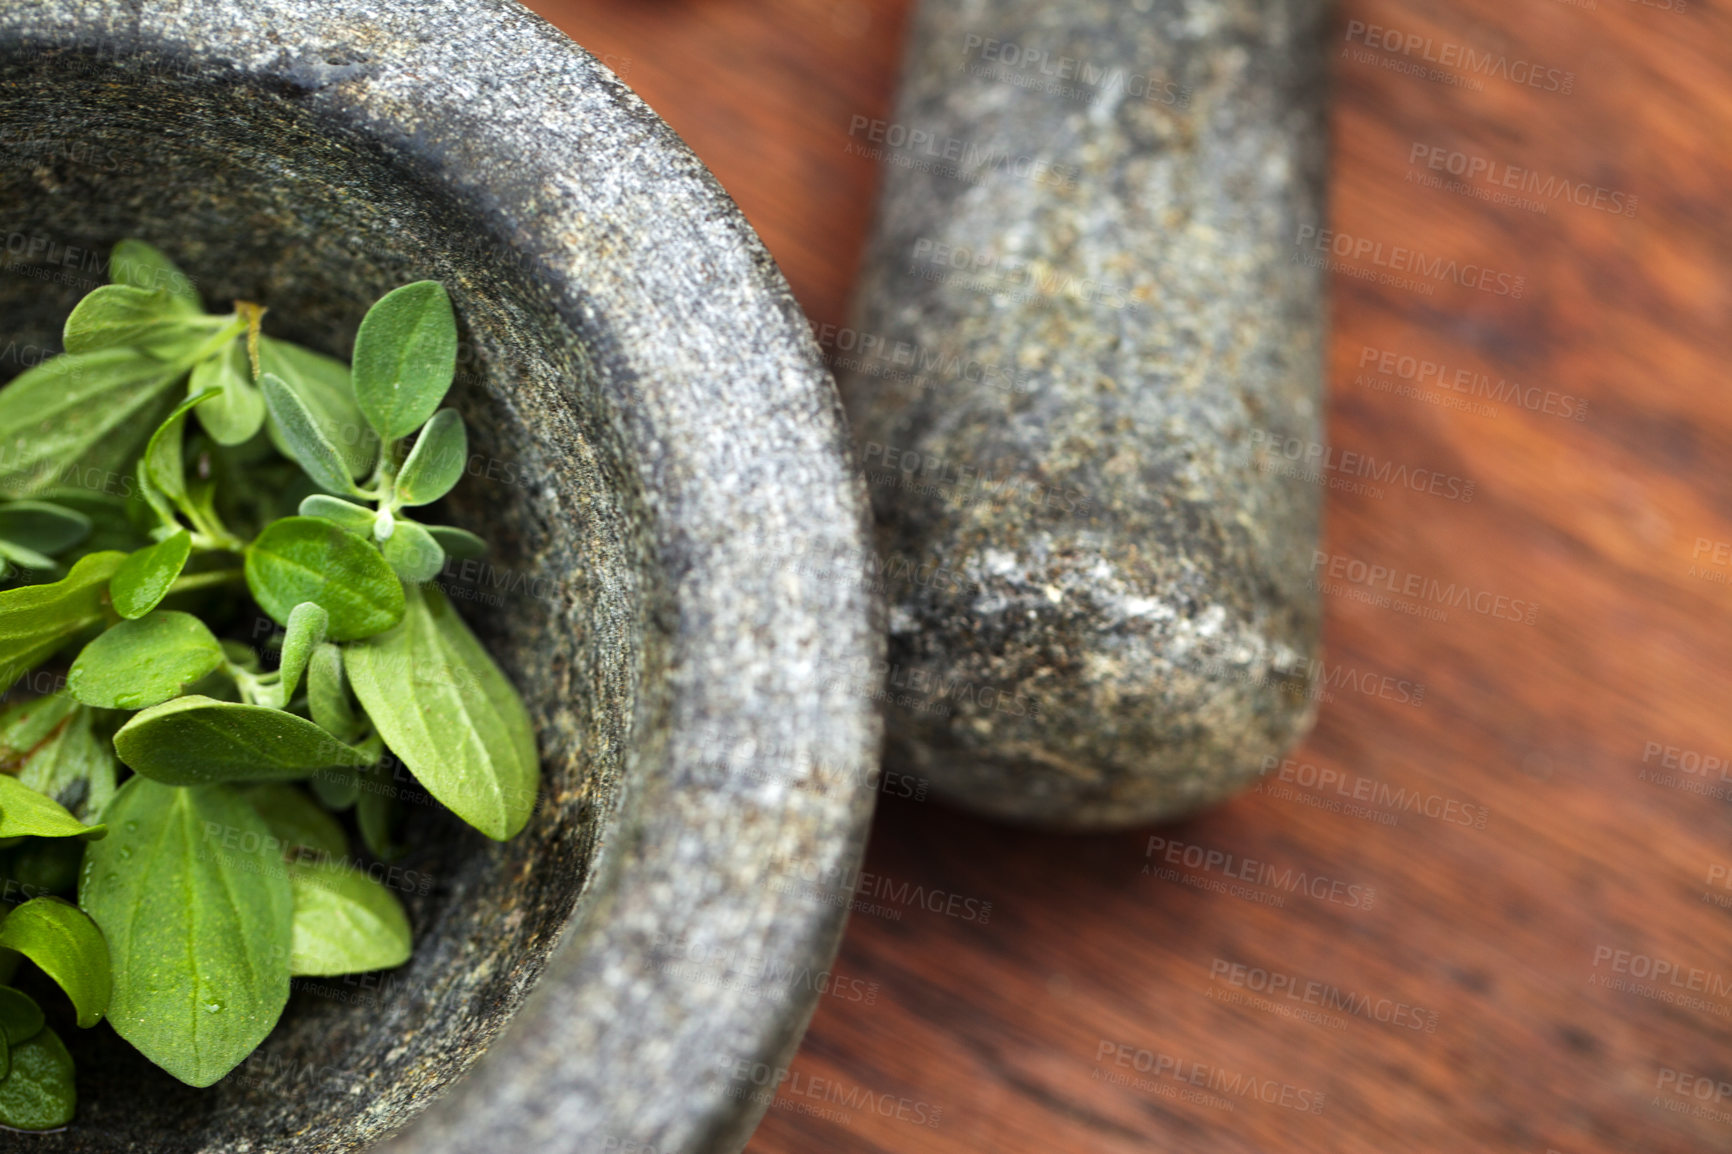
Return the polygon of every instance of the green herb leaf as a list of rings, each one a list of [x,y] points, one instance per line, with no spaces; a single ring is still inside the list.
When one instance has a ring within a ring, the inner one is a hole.
[[[411,584],[420,584],[438,575],[445,563],[444,551],[425,527],[405,519],[397,519],[393,525],[391,534],[379,543],[380,552],[402,580]]]
[[[405,436],[423,425],[439,406],[454,379],[457,342],[455,319],[447,292],[439,282],[427,280],[403,286],[385,295],[368,310],[357,331],[352,369],[354,393],[360,409],[381,439],[388,442]]]
[[[221,782],[254,782],[302,778],[325,767],[365,765],[372,760],[365,752],[341,742],[309,720],[266,706],[219,701],[191,694],[139,712],[116,733],[113,744],[121,760],[142,775],[168,785],[202,785]]]
[[[352,706],[344,678],[342,653],[338,646],[323,642],[315,648],[311,656],[308,671],[308,708],[314,721],[339,740],[352,743],[359,737],[362,725]]]
[[[401,584],[377,549],[328,521],[310,517],[290,517],[273,522],[245,552],[245,578],[254,597],[273,620],[286,625],[290,611],[304,600],[318,604],[329,613],[329,637],[339,641],[361,638],[390,627],[402,618],[404,602]]]
[[[118,764],[108,738],[97,733],[95,712],[74,702],[69,694],[57,694],[12,708],[31,709],[30,717],[15,728],[9,722],[0,744],[5,765],[18,765],[18,782],[55,801],[79,818],[97,815],[114,792]],[[52,726],[27,744],[14,744],[13,733],[34,728],[47,717],[55,720]]]
[[[446,408],[438,411],[423,427],[414,445],[398,472],[395,483],[395,502],[403,506],[421,506],[436,500],[448,493],[463,476],[468,456],[466,428],[456,409]]]
[[[45,1015],[35,1001],[26,994],[12,987],[0,986],[0,1035],[10,1045],[15,1047],[36,1034],[45,1025]]]
[[[473,533],[459,528],[447,526],[427,526],[428,531],[448,556],[461,560],[471,560],[478,559],[486,555],[488,547],[485,541]]]
[[[73,1061],[55,1031],[45,1026],[28,1040],[12,1048],[9,1074],[0,1084],[0,1125],[30,1131],[50,1130],[66,1125],[73,1117],[76,1106]]]
[[[148,243],[134,239],[119,241],[111,252],[109,267],[110,280],[115,284],[126,285],[149,291],[166,290],[178,301],[201,314],[204,310],[203,301],[190,279],[162,252]]]
[[[358,794],[355,805],[357,822],[364,844],[371,853],[383,860],[393,861],[401,857],[407,849],[398,836],[403,823],[404,807],[389,773],[382,764],[356,771]]]
[[[154,431],[148,443],[143,459],[145,477],[160,493],[178,502],[186,500],[187,492],[183,454],[183,437],[186,415],[195,407],[213,400],[217,394],[207,392],[187,397],[176,406]]]
[[[37,792],[10,776],[0,774],[0,837],[36,836],[41,837],[82,837],[92,842],[104,838],[107,829],[104,825],[86,826],[55,801]]]
[[[99,287],[84,297],[68,317],[62,338],[66,352],[73,355],[120,347],[134,348],[200,340],[212,336],[231,323],[231,319],[187,311],[182,300],[166,289],[153,290],[118,284]]]
[[[0,539],[0,557],[11,563],[14,568],[7,568],[6,576],[10,578],[26,572],[33,573],[50,573],[56,571],[58,567],[53,559],[35,551]]]
[[[337,447],[331,443],[305,403],[276,374],[266,373],[261,377],[261,386],[270,415],[281,435],[285,454],[297,463],[317,485],[333,493],[360,494]]]
[[[299,506],[299,513],[304,516],[320,518],[334,522],[347,531],[363,537],[370,537],[377,517],[375,510],[339,498],[322,494],[314,494],[303,499]]]
[[[398,627],[345,648],[345,665],[356,694],[380,735],[434,797],[488,837],[505,840],[523,828],[533,810],[540,773],[533,724],[515,690],[437,588],[408,588],[405,618]]]
[[[90,534],[91,522],[86,515],[64,506],[42,501],[20,500],[0,505],[0,539],[52,556],[83,541]]]
[[[325,858],[342,858],[348,851],[347,839],[340,824],[296,787],[283,783],[268,783],[238,788],[239,794],[258,811],[286,853],[304,849]]]
[[[249,804],[228,787],[175,788],[138,776],[124,784],[106,813],[118,835],[91,848],[80,888],[80,903],[100,927],[110,947],[114,985],[108,1020],[119,1034],[169,1073],[192,1086],[210,1086],[251,1053],[275,1025],[288,999],[293,900],[285,869],[272,851],[269,826]]]
[[[407,917],[398,899],[381,884],[340,862],[295,862],[288,867],[294,902],[291,965],[292,974],[327,976],[391,968],[403,964],[410,955],[412,937]]]
[[[284,706],[293,698],[295,690],[316,646],[323,642],[327,633],[329,617],[324,609],[312,602],[302,602],[290,612],[279,665],[281,702]]]
[[[358,771],[353,768],[344,767],[319,770],[309,779],[314,793],[322,804],[331,810],[344,811],[355,805],[359,794]]]
[[[0,592],[0,685],[6,688],[84,629],[103,620],[103,596],[108,581],[126,555],[116,552],[91,553],[79,559],[65,578],[54,583],[25,586]]]
[[[14,703],[0,712],[0,772],[17,772],[35,750],[61,730],[70,714],[79,707],[69,695],[61,692]]]
[[[69,671],[67,689],[79,702],[101,708],[133,710],[153,706],[172,698],[223,664],[224,654],[218,641],[203,622],[188,613],[158,609],[139,619],[122,621],[105,631],[82,650]]]
[[[127,512],[129,501],[127,495],[87,490],[52,488],[42,492],[43,499],[85,517],[91,526],[90,535],[80,544],[83,552],[115,550],[129,552],[148,543],[148,538],[130,522]],[[129,477],[116,477],[117,482],[124,482],[129,492],[132,488]]]
[[[166,405],[172,386],[185,375],[136,349],[117,348],[76,356],[59,356],[29,369],[0,391],[0,446],[7,447],[0,468],[0,496],[26,497],[60,485],[97,488],[126,483],[125,475]]]
[[[107,1010],[111,994],[111,975],[107,945],[100,930],[88,915],[73,904],[54,897],[38,897],[13,909],[0,925],[0,944],[29,958],[64,990],[75,1007],[80,1028],[93,1027]]]
[[[133,619],[141,618],[157,606],[184,568],[191,551],[191,534],[184,528],[157,543],[131,553],[117,569],[110,582],[110,594],[113,607],[124,618]]]
[[[216,397],[198,409],[199,422],[214,441],[225,446],[239,445],[253,437],[264,424],[267,412],[265,398],[251,380],[250,363],[244,339],[236,339],[221,352],[201,362],[193,369],[189,384],[190,396],[215,391]]]
[[[289,342],[260,337],[260,370],[278,376],[299,397],[320,427],[326,440],[337,448],[352,476],[361,476],[371,469],[379,449],[378,439],[365,420],[354,398],[349,367],[340,361],[316,353]],[[267,424],[273,444],[285,455],[289,455],[280,429],[273,420]]]

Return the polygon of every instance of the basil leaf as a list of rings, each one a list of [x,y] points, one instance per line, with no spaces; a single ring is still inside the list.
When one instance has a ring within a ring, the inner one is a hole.
[[[299,513],[303,516],[322,518],[337,524],[348,532],[364,537],[370,537],[377,518],[375,510],[339,498],[322,494],[314,494],[303,499],[299,506]]]
[[[286,705],[293,698],[295,690],[315,648],[324,641],[328,626],[328,615],[324,609],[311,602],[304,602],[294,607],[289,616],[279,666],[280,678],[279,687],[281,703]]]
[[[448,493],[463,476],[468,456],[466,428],[456,409],[446,408],[438,411],[423,427],[414,445],[397,473],[394,490],[396,503],[403,506],[421,506],[436,500]]]
[[[69,703],[62,722],[40,742],[24,752],[17,778],[21,784],[55,801],[80,819],[98,814],[114,792],[117,764],[110,741],[96,732],[96,719],[92,709],[71,703],[70,695],[55,695],[55,699]]]
[[[359,737],[362,725],[352,706],[344,678],[342,653],[338,646],[326,642],[317,646],[311,656],[308,669],[308,710],[316,723],[341,741],[352,742]]]
[[[428,531],[449,557],[461,560],[474,560],[485,556],[488,550],[486,542],[478,536],[466,530],[449,526],[427,526]]]
[[[346,647],[344,657],[351,685],[380,736],[435,798],[487,836],[503,841],[523,828],[533,810],[539,779],[539,764],[533,726],[523,703],[497,666],[437,588],[409,587],[404,621],[393,629]]]
[[[206,392],[216,392],[214,399],[198,409],[198,421],[214,441],[225,446],[239,445],[251,439],[263,425],[267,414],[265,398],[251,380],[249,357],[244,339],[237,338],[220,352],[195,366],[190,377],[189,390],[193,396]]]
[[[322,857],[341,858],[347,853],[348,843],[341,825],[296,787],[282,783],[269,783],[238,788],[238,793],[260,814],[285,851],[304,849]]]
[[[173,385],[186,374],[132,348],[117,348],[76,356],[59,356],[29,369],[0,391],[0,445],[7,446],[0,467],[0,495],[23,498],[66,483],[98,488],[112,476],[122,479],[155,424]],[[87,475],[93,472],[104,480],[93,487]]]
[[[45,1015],[35,1001],[26,994],[12,987],[0,986],[0,1035],[10,1045],[15,1047],[36,1034],[45,1025]]]
[[[376,881],[340,862],[294,862],[288,867],[294,905],[290,969],[292,974],[328,976],[392,968],[404,963],[410,956],[412,939],[408,919],[397,897]]]
[[[50,1130],[66,1125],[75,1114],[76,1098],[73,1061],[55,1031],[45,1026],[28,1040],[12,1048],[9,1074],[0,1084],[0,1125],[28,1131]]]
[[[370,308],[357,330],[352,367],[354,395],[363,415],[383,441],[393,441],[418,429],[438,408],[454,379],[457,344],[455,319],[447,292],[439,282],[427,280],[405,285],[385,295]]]
[[[190,279],[162,252],[148,243],[133,238],[118,242],[111,253],[109,264],[110,281],[150,291],[165,290],[180,303],[199,313],[204,311],[203,301]]]
[[[0,686],[8,688],[20,677],[83,630],[103,619],[102,606],[107,582],[125,556],[115,551],[89,554],[79,559],[65,578],[55,583],[31,585],[0,592]]]
[[[358,408],[351,385],[349,366],[291,343],[260,336],[260,370],[277,376],[299,397],[321,429],[326,440],[337,448],[352,476],[361,476],[371,469],[379,449],[378,439]],[[281,431],[273,420],[266,425],[274,445],[288,456]]]
[[[396,520],[389,536],[379,542],[379,550],[392,568],[403,581],[412,584],[420,584],[438,575],[446,563],[443,550],[425,527],[409,520]]]
[[[86,826],[56,802],[9,776],[0,775],[0,837],[36,836],[41,837],[82,837],[90,841],[100,840],[107,834],[105,825]]]
[[[107,1010],[112,990],[108,948],[101,932],[89,916],[73,904],[54,897],[40,897],[29,900],[12,910],[0,925],[0,944],[29,958],[64,990],[75,1007],[80,1028],[93,1027]]]
[[[183,303],[166,289],[149,290],[128,285],[105,285],[90,292],[74,307],[65,324],[63,342],[66,352],[73,355],[120,347],[137,347],[201,340],[228,326],[231,318],[188,312]]]
[[[266,706],[225,702],[190,694],[137,713],[113,737],[119,759],[142,775],[167,785],[202,785],[220,782],[253,782],[302,778],[325,767],[364,765],[371,760],[365,752],[338,741],[312,721]]]
[[[270,829],[254,809],[228,787],[174,788],[137,776],[123,786],[105,814],[117,836],[91,847],[81,882],[79,902],[100,927],[109,945],[114,982],[108,1018],[118,1034],[171,1074],[194,1087],[211,1085],[252,1052],[274,1027],[289,997],[289,958],[293,909],[289,881],[270,847]]]
[[[279,624],[286,624],[290,611],[301,602],[314,601],[329,613],[329,635],[332,640],[352,640],[384,630],[402,619],[404,602],[401,584],[377,549],[330,522],[310,517],[291,517],[274,521],[246,550],[244,566],[247,585],[262,608]]]
[[[63,506],[43,501],[19,500],[0,505],[0,537],[11,543],[50,555],[57,554],[83,541],[91,532],[91,520],[84,514]]]
[[[117,569],[110,581],[110,596],[114,608],[123,618],[134,619],[143,617],[158,605],[184,568],[191,551],[191,534],[184,528],[157,543],[131,553]]]
[[[280,434],[285,454],[297,463],[315,483],[329,492],[359,495],[360,491],[356,486],[343,459],[303,401],[275,374],[267,373],[260,377],[264,398],[271,417]]]
[[[100,708],[134,710],[154,706],[178,695],[187,687],[218,668],[224,661],[222,647],[206,625],[195,616],[179,611],[157,610],[143,617],[115,624],[82,649],[69,671],[67,689],[79,702]]]

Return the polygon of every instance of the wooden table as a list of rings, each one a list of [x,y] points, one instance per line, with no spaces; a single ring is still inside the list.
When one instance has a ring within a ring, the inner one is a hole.
[[[1347,254],[1333,282],[1330,441],[1473,483],[1471,500],[1397,488],[1331,490],[1327,507],[1326,694],[1314,733],[1262,789],[1182,825],[1110,836],[1055,836],[1000,827],[928,802],[883,798],[866,867],[895,893],[888,914],[854,916],[836,970],[873,991],[871,1001],[826,998],[752,1151],[1040,1152],[1710,1151],[1732,1149],[1732,745],[1728,674],[1732,634],[1732,22],[1725,5],[1659,0],[1345,0],[1336,35],[1332,227],[1341,235],[1487,267],[1523,293],[1379,283],[1377,257]],[[713,168],[767,242],[815,323],[842,323],[879,172],[846,150],[850,117],[887,114],[906,12],[903,0],[541,0],[547,15],[624,75]],[[1226,854],[1306,875],[1303,889],[1229,880]],[[1466,602],[1400,600],[1434,581],[1476,591]],[[1463,48],[1507,60],[1478,75],[1459,65]]]

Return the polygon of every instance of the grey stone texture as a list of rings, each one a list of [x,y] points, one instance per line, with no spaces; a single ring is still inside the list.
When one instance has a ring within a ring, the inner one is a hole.
[[[872,497],[890,607],[888,766],[929,777],[940,794],[991,816],[1058,827],[1109,828],[1180,816],[1231,795],[1311,724],[1307,691],[1321,615],[1310,575],[1322,501],[1317,483],[1281,475],[1258,442],[1321,440],[1324,277],[1295,244],[1300,227],[1323,224],[1326,4],[1312,0],[923,0],[912,23],[898,102],[888,124],[855,128],[851,145],[883,159],[883,195],[838,376]]]
[[[866,591],[808,575],[787,558],[866,548],[866,498],[848,463],[842,411],[818,350],[780,274],[727,196],[674,134],[603,66],[523,7],[498,0],[166,0],[23,0],[0,7],[0,329],[17,347],[53,348],[70,305],[103,279],[109,246],[136,235],[170,252],[214,305],[238,298],[267,304],[266,330],[344,356],[367,304],[404,281],[435,276],[450,287],[463,331],[456,402],[470,424],[472,460],[448,517],[493,542],[487,565],[447,572],[444,583],[529,701],[544,758],[543,802],[523,835],[495,845],[428,806],[414,806],[406,899],[416,934],[413,961],[381,979],[300,983],[282,1023],[258,1053],[208,1091],[183,1087],[101,1028],[63,1031],[79,1065],[80,1110],[68,1131],[0,1144],[49,1154],[314,1152],[737,1150],[764,1108],[738,1063],[785,1064],[822,993],[845,913],[821,894],[774,884],[785,862],[831,872],[857,863],[875,795],[879,726],[874,704],[835,675],[882,658],[882,617]]]

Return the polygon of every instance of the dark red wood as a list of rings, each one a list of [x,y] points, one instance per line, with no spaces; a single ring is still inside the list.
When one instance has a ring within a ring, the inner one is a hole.
[[[1732,21],[1722,5],[1611,0],[1347,0],[1337,20],[1332,228],[1353,240],[1333,283],[1331,442],[1473,485],[1471,501],[1396,486],[1330,491],[1324,551],[1343,560],[1327,602],[1327,695],[1315,733],[1263,790],[1170,829],[1072,838],[1002,828],[929,803],[885,798],[868,859],[881,914],[855,914],[837,968],[872,999],[827,998],[751,1150],[759,1154],[810,1152],[1451,1151],[1672,1152],[1732,1149],[1732,767],[1728,661],[1732,632]],[[903,0],[542,0],[543,12],[617,69],[695,147],[759,229],[815,323],[843,322],[879,173],[848,150],[850,118],[888,110],[905,16]],[[1370,601],[1354,560],[1394,573],[1379,583],[1469,586],[1491,597],[1429,618]],[[1374,280],[1397,246],[1491,270],[1490,291],[1419,277],[1430,292]],[[1214,893],[1227,868],[1210,851],[1304,875],[1317,897],[1267,884]],[[1540,67],[1538,87],[1464,68],[1462,49]],[[1461,189],[1426,185],[1454,152],[1496,163]],[[1529,206],[1493,201],[1511,167],[1533,172]],[[1422,380],[1402,380],[1403,356],[1446,367]],[[1397,30],[1411,55],[1389,49],[1358,25]],[[1301,996],[1253,992],[1276,974]],[[1567,179],[1588,203],[1544,195]],[[1465,394],[1482,373],[1502,397]],[[1401,72],[1430,52],[1436,74]]]

